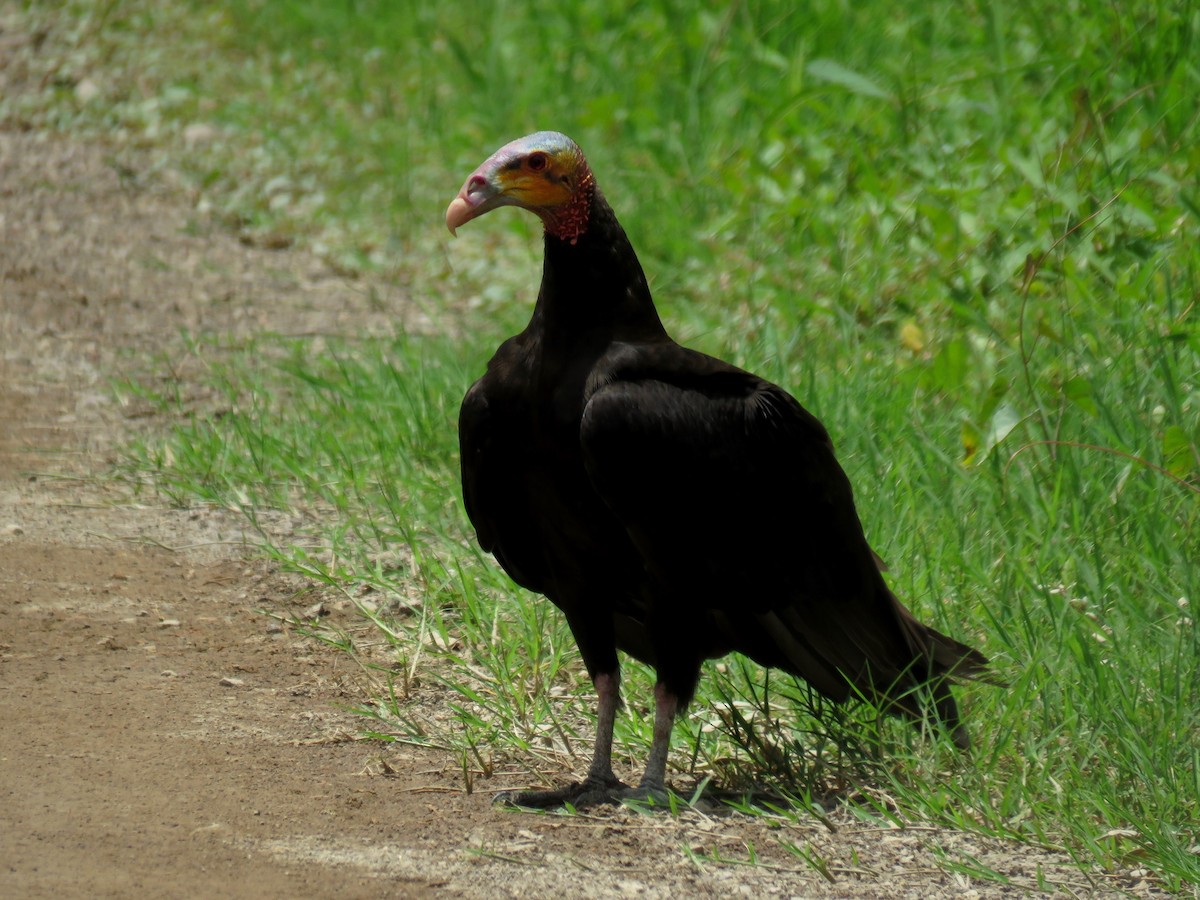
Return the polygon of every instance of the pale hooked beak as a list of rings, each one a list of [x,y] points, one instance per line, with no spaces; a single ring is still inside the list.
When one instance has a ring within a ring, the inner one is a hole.
[[[470,220],[504,203],[499,188],[494,183],[477,169],[467,180],[456,198],[451,202],[446,211],[446,224],[452,235],[456,234],[456,229]]]

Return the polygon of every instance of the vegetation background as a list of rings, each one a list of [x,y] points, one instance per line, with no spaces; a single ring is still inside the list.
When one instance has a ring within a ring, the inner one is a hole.
[[[201,214],[219,216],[256,244],[307,243],[346,271],[381,270],[425,315],[398,318],[394,335],[267,336],[242,346],[202,333],[192,341],[205,386],[146,375],[121,387],[152,401],[175,423],[160,439],[130,448],[122,475],[185,504],[222,503],[254,517],[280,508],[305,519],[305,540],[263,548],[286,565],[343,588],[358,602],[365,626],[351,635],[312,631],[362,660],[372,688],[362,701],[365,725],[382,737],[441,745],[459,754],[468,787],[504,758],[521,758],[552,779],[586,758],[591,697],[565,626],[549,604],[517,591],[476,548],[458,496],[455,423],[458,401],[500,339],[524,325],[537,286],[540,245],[533,217],[497,214],[449,241],[441,213],[469,171],[504,141],[547,127],[576,137],[639,252],[665,319],[677,338],[787,385],[830,429],[893,587],[922,618],[986,651],[1009,685],[962,690],[976,751],[965,759],[866,708],[828,709],[798,686],[732,658],[711,666],[695,708],[676,734],[675,776],[790,795],[799,814],[832,796],[896,821],[932,821],[1067,849],[1085,866],[1142,862],[1169,889],[1200,885],[1200,643],[1192,607],[1200,598],[1200,6],[1187,0],[1024,2],[738,2],[695,7],[664,0],[569,4],[274,0],[68,2],[79,26],[50,103],[0,98],[3,115],[96,130],[150,147],[193,177]],[[649,742],[649,674],[634,666],[617,740],[628,771]],[[452,716],[429,714],[416,688],[435,681],[450,690]],[[97,58],[119,76],[103,84],[83,76]]]

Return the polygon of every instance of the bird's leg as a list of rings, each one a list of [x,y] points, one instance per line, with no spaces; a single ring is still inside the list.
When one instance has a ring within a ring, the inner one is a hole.
[[[506,805],[536,808],[551,808],[570,803],[578,809],[603,803],[617,803],[629,788],[614,775],[612,768],[612,750],[614,723],[620,703],[620,671],[602,672],[594,676],[593,683],[598,696],[597,730],[592,761],[585,781],[574,783],[549,791],[502,792],[494,797],[494,802]]]
[[[597,729],[592,760],[587,776],[586,783],[598,786],[611,787],[619,783],[612,770],[612,751],[613,735],[616,713],[620,705],[620,675],[619,670],[615,672],[598,673],[592,681],[598,696]]]
[[[643,776],[637,788],[625,794],[627,798],[641,800],[650,800],[659,804],[667,804],[669,795],[665,783],[665,775],[673,726],[679,707],[679,697],[660,681],[655,686],[655,719],[651,746]]]

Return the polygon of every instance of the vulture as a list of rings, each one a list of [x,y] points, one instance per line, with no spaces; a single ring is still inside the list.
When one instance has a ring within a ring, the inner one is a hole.
[[[985,656],[917,620],[888,588],[857,514],[851,488],[824,425],[779,385],[673,341],[660,320],[638,258],[576,142],[558,132],[529,134],[498,149],[471,174],[445,212],[450,232],[500,206],[517,206],[536,214],[544,224],[544,264],[539,293],[527,328],[501,345],[461,404],[459,427],[463,502],[480,544],[519,585],[545,596],[564,613],[598,697],[597,734],[587,779],[552,790],[504,793],[496,801],[525,807],[583,806],[632,798],[662,803],[672,723],[693,697],[704,661],[734,652],[800,677],[833,702],[863,696],[889,711],[941,727],[961,749],[970,745],[949,686],[952,679],[987,677]],[[611,759],[614,719],[621,703],[618,650],[654,668],[654,734],[643,776],[635,789],[616,778]]]

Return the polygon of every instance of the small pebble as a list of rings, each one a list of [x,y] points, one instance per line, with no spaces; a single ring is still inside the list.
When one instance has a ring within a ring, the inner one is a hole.
[[[100,93],[100,89],[96,82],[89,78],[84,78],[76,84],[74,93],[78,101],[85,104],[96,97]]]

